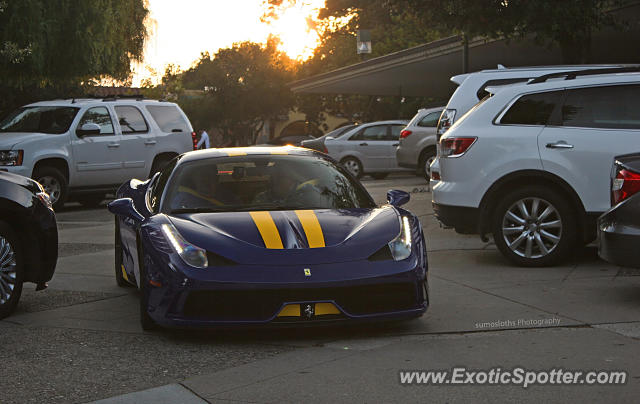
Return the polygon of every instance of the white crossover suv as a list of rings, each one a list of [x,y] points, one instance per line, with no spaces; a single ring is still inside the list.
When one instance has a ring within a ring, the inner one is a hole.
[[[441,114],[437,126],[437,140],[461,117],[488,94],[485,88],[524,83],[534,78],[549,74],[581,70],[605,68],[620,68],[626,65],[567,65],[545,66],[515,67],[505,67],[500,65],[495,69],[487,69],[475,72],[462,74],[454,76],[450,79],[457,87]],[[430,167],[431,185],[433,188],[439,179],[439,163],[437,157]]]
[[[444,225],[453,227],[460,233],[492,234],[497,247],[509,259],[519,265],[534,266],[551,265],[566,257],[573,245],[592,241],[596,234],[595,218],[610,207],[611,168],[615,156],[640,151],[640,68],[620,68],[616,69],[596,69],[551,74],[534,79],[528,83],[487,89],[495,95],[486,98],[453,125],[440,140],[440,181],[433,187],[432,200],[436,216]]]
[[[70,197],[86,205],[94,205],[103,200],[106,193],[115,190],[120,184],[132,178],[145,178],[162,168],[169,160],[181,153],[194,149],[195,134],[188,119],[178,105],[168,102],[129,98],[107,98],[103,99],[74,99],[40,102],[24,106],[12,112],[0,122],[0,170],[14,173],[33,178],[42,184],[57,209]]]

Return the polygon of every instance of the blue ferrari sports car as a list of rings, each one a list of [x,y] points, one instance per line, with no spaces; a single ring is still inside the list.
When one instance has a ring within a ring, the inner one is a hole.
[[[421,316],[428,307],[427,260],[424,237],[418,217],[399,207],[409,200],[409,193],[393,190],[388,192],[388,204],[378,207],[363,186],[343,168],[326,155],[308,149],[289,147],[208,149],[181,154],[148,181],[131,180],[119,188],[116,199],[109,204],[109,210],[115,214],[115,275],[119,286],[134,285],[141,290],[140,311],[142,328],[149,329],[159,326],[212,326],[311,323],[405,319]]]

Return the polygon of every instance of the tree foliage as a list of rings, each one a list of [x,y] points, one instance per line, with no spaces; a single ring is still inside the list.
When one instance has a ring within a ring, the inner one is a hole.
[[[146,34],[144,21],[148,13],[144,0],[2,0],[0,4],[0,88],[3,94],[10,94],[17,101],[25,102],[39,95],[54,95],[63,96],[78,91],[80,85],[93,79],[110,78],[125,81],[130,75],[130,61],[142,59]],[[0,109],[7,104],[6,99],[0,105]]]
[[[620,25],[610,10],[627,2],[623,0],[565,0],[561,2],[554,0],[451,0],[447,1],[437,0],[389,0],[393,8],[412,8],[423,22],[444,32],[454,32],[464,34],[470,38],[476,36],[501,37],[520,39],[530,35],[539,43],[551,46],[560,46],[564,63],[582,63],[589,62],[589,51],[592,33],[608,26]]]
[[[287,114],[295,101],[287,85],[293,78],[293,62],[282,52],[277,49],[277,41],[272,38],[265,45],[248,42],[238,43],[229,48],[221,49],[213,56],[203,53],[197,64],[180,76],[184,90],[203,90],[204,96],[200,98],[189,98],[183,95],[180,99],[181,105],[196,127],[207,128],[214,126],[222,130],[227,138],[238,145],[253,144],[265,121],[275,119],[278,115]]]

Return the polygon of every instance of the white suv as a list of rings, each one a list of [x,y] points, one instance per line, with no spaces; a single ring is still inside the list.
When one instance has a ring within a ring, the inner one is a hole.
[[[120,184],[132,178],[145,178],[162,168],[170,159],[179,154],[193,149],[195,134],[188,119],[181,109],[174,103],[150,100],[102,98],[46,101],[27,105],[16,110],[0,122],[0,170],[6,171],[33,178],[41,183],[57,209],[70,197],[86,205],[94,205],[103,200],[106,193],[115,190]]]
[[[440,180],[433,189],[432,200],[436,216],[444,224],[464,233],[493,234],[496,245],[505,256],[517,264],[531,266],[550,265],[565,257],[573,244],[590,242],[596,235],[595,218],[610,207],[610,174],[615,156],[640,150],[640,69],[624,68],[611,70],[599,69],[553,74],[540,77],[528,83],[489,90],[496,93],[477,105],[450,128],[440,141]]]
[[[601,68],[617,68],[624,67],[624,65],[566,65],[522,67],[508,68],[500,65],[495,69],[488,69],[471,73],[462,74],[451,77],[451,82],[458,86],[448,102],[439,119],[437,127],[437,140],[461,117],[488,94],[485,88],[509,85],[520,83],[525,83],[531,79],[547,74]],[[439,163],[437,157],[431,165],[431,187],[435,186],[439,178]]]

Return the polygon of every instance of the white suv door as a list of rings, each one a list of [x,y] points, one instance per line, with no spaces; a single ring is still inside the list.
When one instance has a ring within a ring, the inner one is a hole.
[[[114,108],[122,135],[121,142],[123,150],[123,161],[125,176],[125,181],[132,178],[145,179],[150,173],[151,165],[156,154],[156,137],[150,129],[148,124],[139,108],[129,105],[115,105]]]
[[[123,150],[120,136],[115,132],[110,110],[105,106],[95,106],[87,109],[83,114],[75,130],[71,135],[71,142],[76,174],[73,187],[119,184],[123,182]],[[84,125],[90,123],[97,124],[100,128],[100,134],[83,136],[79,131]]]
[[[614,156],[640,151],[640,85],[611,85],[595,87],[567,89],[562,107],[557,109],[551,119],[551,126],[545,127],[538,137],[538,145],[543,168],[566,180],[580,196],[587,212],[603,212],[610,208],[610,177]]]

